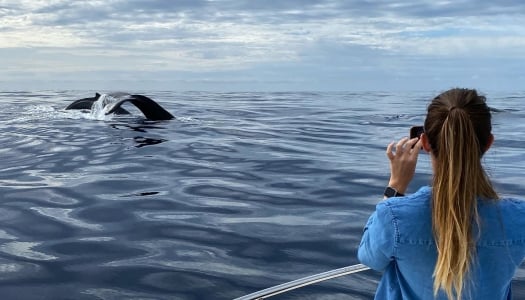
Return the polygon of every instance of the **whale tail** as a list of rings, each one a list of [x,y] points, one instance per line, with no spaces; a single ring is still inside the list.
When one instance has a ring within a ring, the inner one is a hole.
[[[96,93],[95,97],[90,97],[77,100],[68,105],[65,109],[67,110],[70,109],[91,109],[92,105],[99,99],[101,95],[98,93]]]
[[[121,100],[117,101],[106,113],[106,115],[116,112],[118,109],[122,109],[120,106],[126,102],[130,102],[138,108],[144,115],[147,119],[154,120],[169,120],[174,118],[174,116],[163,108],[157,103],[153,100],[145,96],[141,95],[131,95],[131,96]]]
[[[151,120],[169,120],[174,118],[174,116],[163,108],[153,100],[143,95],[132,95],[121,93],[114,94],[122,99],[114,103],[104,102],[101,107],[110,106],[106,113],[106,115],[114,113],[117,114],[130,114],[128,111],[121,107],[125,102],[130,102],[134,105],[143,113],[145,117]],[[95,97],[84,98],[75,101],[67,106],[65,109],[92,109],[94,104],[104,95],[96,93]],[[106,100],[105,98],[101,100]]]
[[[99,100],[102,95],[96,92],[95,97],[90,97],[77,100],[68,105],[65,109],[67,110],[72,109],[85,109],[89,110],[92,109],[93,105]],[[123,108],[119,108],[114,111],[115,114],[130,114],[128,111]]]

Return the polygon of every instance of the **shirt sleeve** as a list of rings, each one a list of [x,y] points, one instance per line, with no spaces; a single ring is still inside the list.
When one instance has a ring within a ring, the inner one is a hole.
[[[376,206],[376,210],[370,217],[364,229],[364,233],[358,250],[358,258],[360,262],[375,270],[382,271],[385,269],[394,258],[396,241],[397,225],[391,211],[386,202],[381,202]]]

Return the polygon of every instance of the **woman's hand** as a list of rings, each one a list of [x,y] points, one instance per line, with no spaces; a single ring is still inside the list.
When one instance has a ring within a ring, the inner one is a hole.
[[[395,142],[390,143],[387,147],[386,154],[390,161],[390,166],[391,174],[388,186],[389,186],[395,189],[400,193],[404,194],[408,186],[414,175],[418,157],[421,146],[421,139],[417,138],[409,139],[406,137],[397,142],[395,146],[395,152],[393,151]]]

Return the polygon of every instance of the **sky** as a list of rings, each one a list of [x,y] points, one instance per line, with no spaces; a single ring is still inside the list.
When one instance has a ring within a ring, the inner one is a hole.
[[[453,87],[463,87],[502,91],[525,91],[525,0],[442,1],[438,0],[166,0],[90,0],[76,1],[54,0],[0,0],[0,90],[78,89],[85,90],[274,91],[402,91],[443,90]]]

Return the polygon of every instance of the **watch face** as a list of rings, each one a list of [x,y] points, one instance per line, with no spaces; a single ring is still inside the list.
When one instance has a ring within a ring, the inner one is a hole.
[[[388,197],[392,197],[396,196],[397,192],[396,190],[390,187],[387,187],[384,192],[384,196]]]

